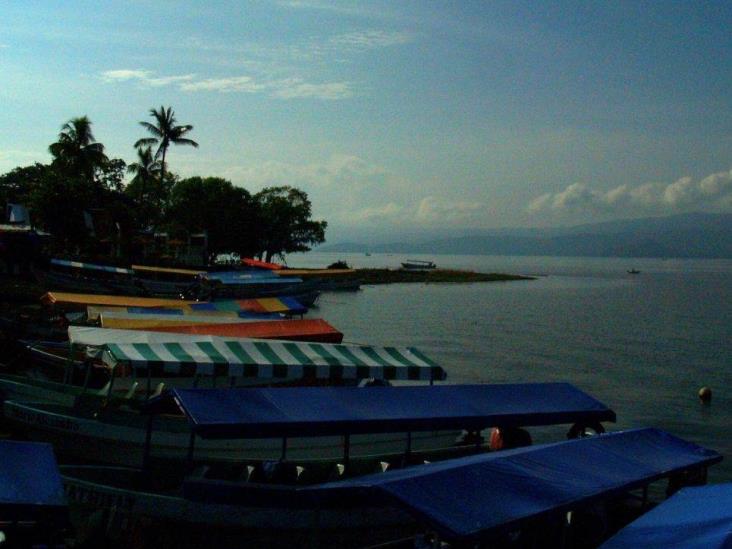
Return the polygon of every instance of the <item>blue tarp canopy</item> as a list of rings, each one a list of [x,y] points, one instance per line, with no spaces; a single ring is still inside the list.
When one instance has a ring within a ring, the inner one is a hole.
[[[651,549],[677,548],[682,549],[719,549],[732,547],[732,483],[721,484],[683,489],[669,499],[639,518],[602,545],[602,549],[615,549],[631,547],[641,547]]]
[[[221,271],[217,272],[209,272],[204,276],[211,280],[215,280],[228,285],[240,285],[255,284],[259,285],[268,284],[292,284],[302,282],[302,279],[293,277],[281,278],[270,271]]]
[[[708,466],[723,459],[719,454],[656,429],[638,429],[555,443],[476,455],[313,486],[287,489],[195,478],[187,479],[184,484],[184,496],[190,500],[239,505],[319,508],[352,507],[362,506],[405,509],[419,522],[436,531],[445,539],[469,542],[494,537],[523,527],[540,518],[563,515],[566,511],[577,510],[594,502],[645,486],[652,482],[691,468]],[[646,547],[645,543],[631,543],[622,547]]]
[[[493,426],[502,427],[559,424],[593,421],[615,421],[615,413],[603,404],[570,384],[562,383],[536,383],[528,384],[364,387],[325,387],[251,388],[218,390],[204,389],[174,389],[168,398],[173,398],[188,417],[194,431],[203,438],[259,438],[420,431],[443,429],[459,429],[478,430]]]
[[[41,515],[65,514],[66,501],[57,464],[50,444],[40,443],[9,441],[2,440],[0,444],[0,521],[11,520],[38,520]]]

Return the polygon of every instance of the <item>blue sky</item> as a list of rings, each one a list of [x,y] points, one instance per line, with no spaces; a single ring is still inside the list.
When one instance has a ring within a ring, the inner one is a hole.
[[[366,236],[524,226],[538,227],[690,211],[732,212],[732,2],[452,2],[368,1],[176,2],[169,1],[79,2],[3,1],[0,36],[0,173],[37,161],[49,162],[47,148],[68,118],[88,115],[109,156],[135,161],[134,142],[145,134],[139,125],[152,107],[173,106],[179,122],[192,124],[200,149],[178,147],[169,152],[170,169],[181,175],[220,175],[254,192],[268,185],[294,184],[310,193],[316,217],[329,220],[329,242]]]

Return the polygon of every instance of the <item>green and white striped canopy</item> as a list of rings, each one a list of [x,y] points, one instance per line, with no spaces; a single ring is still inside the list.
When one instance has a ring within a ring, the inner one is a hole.
[[[104,360],[110,365],[126,364],[138,371],[143,370],[152,374],[201,375],[271,379],[364,379],[369,378],[393,380],[441,380],[447,377],[443,369],[416,349],[409,347],[384,347],[340,345],[298,342],[208,337],[206,340],[154,342],[107,343],[104,347]]]

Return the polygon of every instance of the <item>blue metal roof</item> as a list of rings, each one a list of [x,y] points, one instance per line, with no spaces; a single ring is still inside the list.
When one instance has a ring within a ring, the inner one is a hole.
[[[412,431],[440,429],[462,429],[477,430],[493,426],[519,426],[573,423],[580,421],[615,421],[615,413],[603,404],[570,384],[562,383],[535,383],[531,384],[407,386],[387,387],[313,387],[224,389],[173,389],[172,396],[188,417],[194,429],[200,436],[210,438],[257,438]]]
[[[640,487],[683,470],[710,465],[723,459],[719,454],[656,429],[638,429],[555,443],[489,453],[389,471],[352,479],[305,487],[286,488],[193,478],[184,482],[184,497],[193,500],[237,505],[322,508],[370,506],[405,509],[419,521],[449,540],[473,541],[511,531],[534,519],[580,509],[587,504]],[[645,543],[618,546],[627,547],[646,547]]]
[[[615,549],[633,547],[641,547],[649,549],[664,549],[672,547],[679,549],[719,549],[732,547],[732,483],[685,488],[626,527],[604,544],[601,549]]]
[[[0,444],[0,520],[33,520],[35,514],[55,508],[65,508],[66,504],[65,497],[57,464],[51,444],[2,440]]]

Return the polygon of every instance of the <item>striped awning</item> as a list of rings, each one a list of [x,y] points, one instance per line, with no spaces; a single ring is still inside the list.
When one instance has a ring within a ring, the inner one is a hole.
[[[137,370],[149,371],[153,375],[164,373],[188,376],[198,374],[202,375],[270,379],[364,379],[369,378],[395,380],[445,380],[446,374],[442,368],[415,348],[407,347],[384,347],[341,345],[284,341],[218,338],[210,336],[207,341],[198,340],[182,341],[138,343],[107,343],[104,348],[104,361],[113,367],[119,364],[126,364]]]

